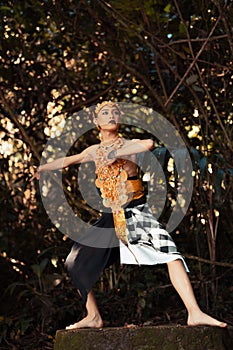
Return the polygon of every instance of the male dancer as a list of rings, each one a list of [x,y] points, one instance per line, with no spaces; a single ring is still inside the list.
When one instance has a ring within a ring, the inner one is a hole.
[[[96,108],[94,121],[101,133],[101,142],[89,147],[79,154],[58,159],[52,162],[39,166],[33,177],[39,179],[41,172],[65,168],[71,165],[93,161],[96,166],[96,185],[100,190],[104,206],[110,208],[112,213],[104,212],[102,216],[87,232],[88,236],[95,235],[97,228],[108,229],[119,241],[119,246],[110,245],[102,248],[85,245],[79,242],[75,242],[66,261],[66,266],[75,286],[85,303],[87,314],[81,321],[67,327],[65,329],[84,328],[103,328],[103,321],[99,312],[92,289],[94,284],[104,269],[119,258],[122,264],[141,264],[152,265],[160,263],[167,263],[170,280],[183,301],[188,313],[187,323],[189,326],[204,325],[224,327],[228,325],[212,317],[201,311],[197,302],[187,273],[188,269],[184,260],[168,232],[164,230],[154,217],[146,201],[141,182],[138,178],[138,171],[136,163],[136,154],[153,149],[153,141],[149,139],[143,140],[126,140],[118,136],[118,130],[121,112],[119,106],[112,102],[103,102]]]

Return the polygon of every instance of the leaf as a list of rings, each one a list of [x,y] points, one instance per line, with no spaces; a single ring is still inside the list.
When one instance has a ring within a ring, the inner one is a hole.
[[[39,279],[41,276],[41,272],[40,265],[36,264],[32,264],[34,265],[31,265],[31,267],[33,271],[37,276]]]
[[[204,89],[196,85],[193,85],[192,87],[194,91],[202,93],[204,93]]]
[[[33,322],[34,322],[34,318],[30,317],[32,318],[24,318],[20,320],[16,323],[16,327],[19,328],[20,328],[21,334],[24,335],[26,330],[31,326],[32,326]]]
[[[233,175],[233,168],[227,168],[227,173],[231,175],[232,177]]]
[[[45,269],[47,265],[49,260],[47,259],[49,258],[46,258],[42,260],[40,264],[33,264],[31,267],[33,271],[37,276],[39,278],[41,277],[43,272]]]
[[[165,164],[168,158],[168,152],[166,147],[158,147],[156,148],[151,152],[156,156],[156,157],[160,163],[163,168],[165,167]]]
[[[46,258],[42,260],[40,264],[41,272],[43,272],[47,265],[49,261],[49,260],[50,259]]]
[[[171,4],[167,4],[164,9],[165,12],[168,13],[171,11]]]
[[[20,301],[21,298],[26,296],[30,294],[30,291],[27,289],[22,290],[18,295],[17,293],[17,301]]]
[[[199,164],[200,168],[200,181],[202,181],[204,175],[207,169],[207,159],[204,155],[200,160]]]
[[[16,287],[20,286],[24,286],[25,288],[25,284],[23,283],[15,282],[11,284],[5,289],[4,294],[8,294],[9,293],[11,295],[13,295],[14,291],[15,291]]]
[[[39,255],[38,253],[38,257],[40,257],[50,251],[54,249],[53,245],[52,247],[47,247],[49,248],[43,249],[40,253]]]
[[[186,29],[184,25],[182,24],[184,23],[180,23],[179,26],[179,33],[182,37],[183,36],[186,34]]]
[[[194,75],[189,76],[186,80],[187,85],[192,85],[197,81],[198,77],[198,75],[196,74],[192,74]]]
[[[11,8],[7,6],[1,6],[0,9],[1,13],[3,11],[11,11]]]
[[[193,161],[194,170],[197,170],[195,169],[199,168],[199,164],[201,155],[200,152],[193,147],[190,148],[190,149],[192,161]]]

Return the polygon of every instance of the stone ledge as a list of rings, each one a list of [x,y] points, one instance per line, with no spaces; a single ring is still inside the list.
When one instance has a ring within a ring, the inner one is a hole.
[[[223,329],[216,327],[203,327],[173,326],[145,326],[147,327],[123,328],[125,327],[113,328],[69,330],[58,330],[56,333],[54,350],[152,350],[156,349],[163,350],[233,350],[233,326]]]

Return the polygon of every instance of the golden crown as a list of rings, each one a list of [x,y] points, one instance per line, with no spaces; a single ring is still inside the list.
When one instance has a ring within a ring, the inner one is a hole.
[[[97,115],[103,107],[108,106],[111,108],[115,107],[119,110],[120,114],[121,112],[120,108],[117,103],[110,101],[104,101],[101,103],[99,103],[96,105],[95,112]]]

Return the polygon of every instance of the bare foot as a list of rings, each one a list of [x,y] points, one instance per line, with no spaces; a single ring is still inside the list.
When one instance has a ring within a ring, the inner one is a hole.
[[[191,316],[192,315],[189,315],[187,323],[190,326],[199,326],[204,325],[211,326],[215,326],[223,328],[227,327],[227,323],[222,322],[217,320],[218,319],[213,318],[210,316],[201,311],[199,313]]]
[[[78,322],[66,327],[66,330],[74,329],[79,328],[102,328],[103,326],[103,322],[100,315],[95,315],[94,317],[88,316],[87,316]]]

